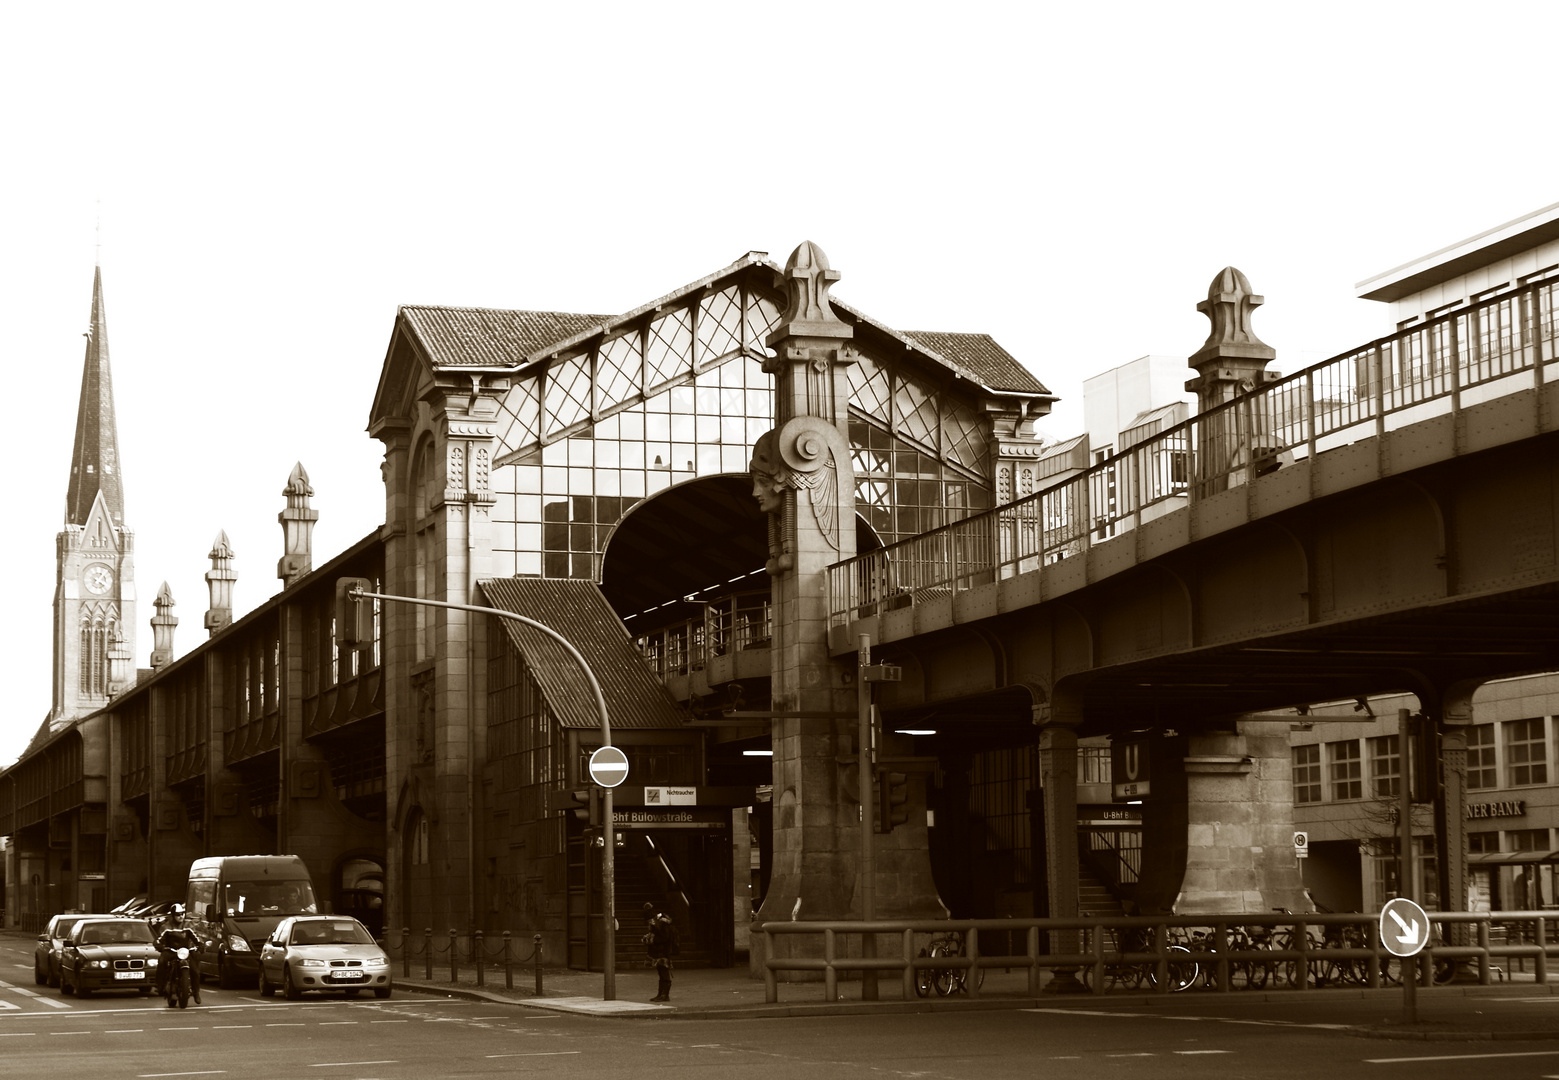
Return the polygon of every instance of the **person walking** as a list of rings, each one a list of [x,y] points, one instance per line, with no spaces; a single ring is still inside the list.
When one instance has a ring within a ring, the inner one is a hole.
[[[641,940],[646,946],[651,965],[656,969],[658,976],[658,994],[649,1000],[653,1002],[668,1002],[672,983],[672,958],[677,950],[677,933],[670,917],[663,913],[657,913],[653,903],[646,902],[642,909],[646,924],[646,932]]]

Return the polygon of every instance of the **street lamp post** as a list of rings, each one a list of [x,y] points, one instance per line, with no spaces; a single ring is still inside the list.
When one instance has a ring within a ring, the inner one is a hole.
[[[373,599],[486,614],[522,623],[548,635],[562,645],[578,664],[590,685],[600,718],[602,746],[612,746],[607,709],[600,684],[584,657],[575,646],[555,630],[535,620],[502,609],[372,592],[363,587],[370,583],[365,579],[348,579],[357,582],[345,589],[345,596],[354,601]],[[603,901],[604,915],[603,1000],[615,1001],[615,831],[613,827],[613,787],[602,785],[603,790]],[[467,828],[474,827],[474,822],[467,822]]]

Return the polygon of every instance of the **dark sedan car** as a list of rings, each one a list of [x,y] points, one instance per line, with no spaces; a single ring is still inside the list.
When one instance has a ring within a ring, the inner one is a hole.
[[[59,980],[61,992],[85,997],[98,990],[136,990],[148,996],[155,985],[158,953],[151,931],[145,922],[124,918],[89,918],[76,923],[61,953]]]
[[[95,916],[84,914],[62,914],[52,917],[45,930],[37,939],[38,943],[35,949],[35,984],[53,987],[59,986],[60,959],[65,942],[76,923]]]

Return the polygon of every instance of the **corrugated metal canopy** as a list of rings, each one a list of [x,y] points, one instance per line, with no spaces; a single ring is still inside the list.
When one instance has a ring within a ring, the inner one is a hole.
[[[553,629],[580,651],[600,684],[612,730],[681,728],[688,717],[646,665],[626,629],[593,582],[585,580],[525,578],[485,580],[478,584],[489,605],[533,620]],[[601,723],[594,694],[577,662],[559,642],[541,630],[513,620],[502,619],[503,629],[525,660],[554,716],[563,728],[598,729]]]

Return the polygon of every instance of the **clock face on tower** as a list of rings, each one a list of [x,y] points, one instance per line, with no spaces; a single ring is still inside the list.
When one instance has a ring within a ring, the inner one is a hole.
[[[103,594],[110,588],[113,582],[113,574],[109,568],[100,564],[95,564],[86,568],[83,574],[83,581],[87,588],[94,594]]]

